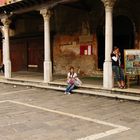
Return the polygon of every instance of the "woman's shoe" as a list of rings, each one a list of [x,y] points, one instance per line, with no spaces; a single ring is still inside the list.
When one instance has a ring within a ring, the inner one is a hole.
[[[118,86],[118,88],[123,89],[123,87],[122,86]]]
[[[124,84],[123,88],[126,89],[127,88]]]

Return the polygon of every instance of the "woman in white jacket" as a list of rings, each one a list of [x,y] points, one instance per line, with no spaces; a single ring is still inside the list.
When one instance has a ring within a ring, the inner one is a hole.
[[[68,83],[67,87],[65,91],[65,94],[71,94],[71,91],[77,86],[81,85],[82,83],[77,76],[77,73],[74,72],[74,67],[70,67],[70,70],[68,74],[67,75],[67,83]]]

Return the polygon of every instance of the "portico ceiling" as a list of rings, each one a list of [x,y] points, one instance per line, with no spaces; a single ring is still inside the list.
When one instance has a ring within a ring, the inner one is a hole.
[[[80,9],[88,11],[98,11],[98,8],[100,11],[101,2],[102,4],[101,0],[17,0],[19,1],[9,4],[5,5],[0,7],[0,14],[1,16],[6,13],[7,14],[13,14],[11,13],[18,14],[28,12],[41,9],[44,8],[52,8],[59,4],[64,4],[64,5]],[[139,0],[121,0],[117,0],[115,5],[115,9],[118,8],[116,9],[124,8],[128,10],[129,11],[133,12],[133,14],[137,14],[137,16],[140,12],[139,10],[140,10],[139,6],[140,6]]]
[[[5,5],[0,7],[0,15],[4,14],[8,14],[17,13],[15,14],[21,13],[28,12],[30,11],[39,9],[44,8],[49,8],[53,7],[58,4],[62,3],[73,2],[78,0],[22,0],[9,4]]]

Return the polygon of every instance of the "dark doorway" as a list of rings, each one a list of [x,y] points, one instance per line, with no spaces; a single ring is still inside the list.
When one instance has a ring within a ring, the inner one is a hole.
[[[101,70],[103,69],[103,65],[105,57],[105,39],[104,30],[103,26],[98,26],[97,31],[97,35],[98,49],[98,69],[102,69]]]
[[[114,17],[113,26],[113,45],[119,47],[120,49],[121,54],[122,58],[122,64],[124,64],[124,49],[130,49],[134,48],[134,27],[132,22],[128,17],[124,16],[116,16],[118,17]]]
[[[3,36],[1,32],[0,33],[0,66],[3,62]]]
[[[134,47],[134,27],[132,22],[128,17],[124,16],[116,16],[118,17],[114,17],[113,22],[113,46],[116,46],[120,48],[120,51],[122,55],[122,64],[124,64],[124,49],[133,49]],[[104,27],[103,25],[99,25],[97,29],[98,48],[98,67],[99,69],[103,69],[103,65],[105,57],[105,42]]]

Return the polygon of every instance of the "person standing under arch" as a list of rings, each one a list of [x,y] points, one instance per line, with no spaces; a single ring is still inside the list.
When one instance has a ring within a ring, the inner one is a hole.
[[[112,53],[111,54],[112,64],[112,68],[113,72],[115,75],[115,76],[117,83],[118,87],[122,89],[125,88],[126,88],[124,80],[124,74],[123,70],[121,66],[121,54],[118,47],[115,46]]]

